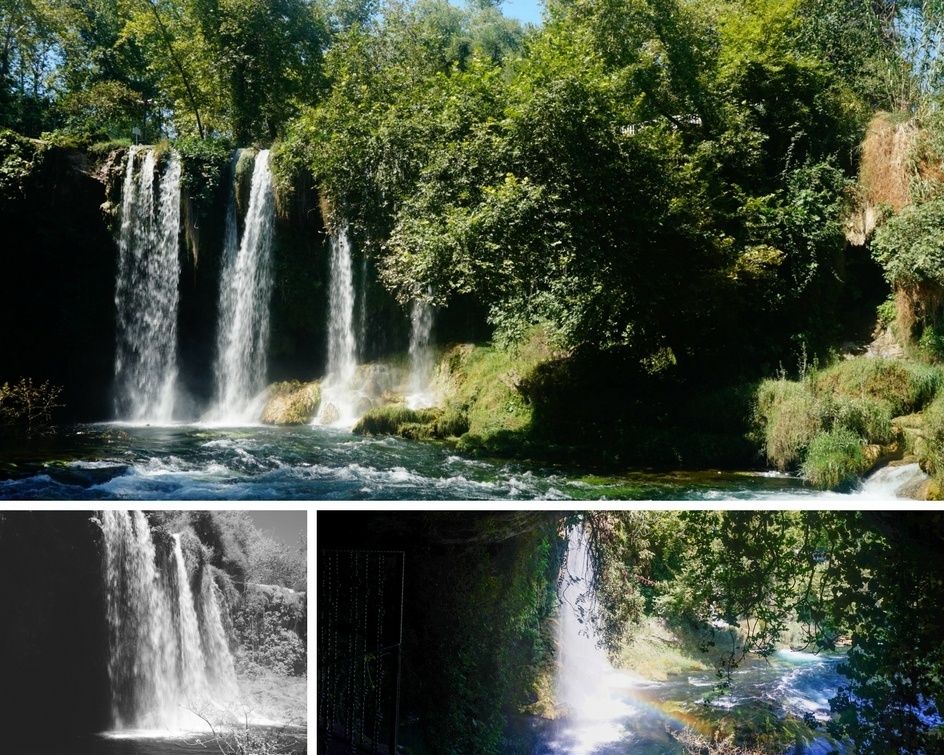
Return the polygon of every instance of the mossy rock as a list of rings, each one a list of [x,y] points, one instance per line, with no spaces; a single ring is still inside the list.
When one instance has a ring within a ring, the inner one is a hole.
[[[914,495],[910,496],[915,500],[936,501],[940,501],[944,500],[944,490],[938,480],[930,479],[922,483],[921,487],[914,491]]]
[[[372,408],[363,415],[353,428],[353,433],[361,435],[401,435],[405,432],[410,434],[404,436],[418,439],[422,436],[428,438],[434,436],[426,434],[426,427],[435,421],[441,414],[441,409],[422,409],[414,410],[402,405],[393,405]]]
[[[815,383],[818,391],[854,397],[866,397],[885,402],[894,414],[904,414],[919,410],[930,401],[944,382],[944,373],[937,367],[896,359],[862,357],[839,362],[815,375]]]
[[[269,396],[260,418],[264,424],[279,425],[301,425],[310,423],[316,414],[321,402],[321,395],[319,382],[301,383],[297,381],[290,381],[271,385],[268,390]]]

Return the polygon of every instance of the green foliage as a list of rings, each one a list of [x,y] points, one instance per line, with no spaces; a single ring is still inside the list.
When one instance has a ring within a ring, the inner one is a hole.
[[[10,201],[21,197],[23,193],[26,179],[33,168],[38,151],[36,144],[25,138],[8,130],[2,130],[0,134],[0,197],[5,201]]]
[[[58,401],[63,389],[46,381],[34,386],[32,378],[22,378],[12,385],[6,382],[0,387],[0,425],[20,430],[29,435],[39,432],[47,431],[51,426],[54,410],[62,406]]]
[[[859,358],[841,361],[817,374],[814,379],[818,391],[837,393],[852,397],[867,398],[886,403],[893,416],[908,414],[919,410],[933,398],[944,382],[944,372],[939,367],[901,360],[874,358]]]
[[[195,204],[198,213],[207,214],[220,197],[221,184],[229,175],[228,167],[231,159],[232,151],[229,145],[223,140],[184,139],[174,141],[174,147],[180,155],[182,172],[181,177],[182,185],[190,199]]]
[[[307,647],[295,629],[298,613],[286,604],[273,604],[262,607],[245,600],[236,609],[232,617],[238,645],[235,661],[238,673],[257,676],[263,668],[284,676],[298,675],[303,677],[307,672]]]
[[[897,315],[897,304],[894,295],[890,295],[887,299],[878,306],[876,311],[878,321],[877,326],[883,329],[887,329],[895,323]]]
[[[870,463],[864,452],[864,442],[861,436],[849,429],[841,427],[817,435],[810,441],[802,467],[802,473],[813,486],[823,489],[834,489],[856,481],[869,467]]]
[[[763,434],[764,450],[768,460],[781,470],[789,468],[802,458],[812,439],[820,432],[822,421],[819,404],[807,381],[792,382],[782,377],[776,380],[764,380],[758,388],[757,397],[756,420]]]
[[[908,206],[877,229],[872,245],[873,258],[884,268],[886,278],[891,284],[908,288],[924,285],[930,285],[940,288],[944,285],[944,227],[944,197],[937,197],[926,202]]]
[[[922,436],[924,441],[919,447],[919,460],[923,469],[933,477],[938,480],[944,479],[944,393],[940,393],[923,412],[922,423]]]
[[[69,92],[58,105],[58,109],[63,115],[66,121],[65,130],[72,134],[104,135],[110,138],[131,138],[134,128],[143,126],[146,130],[146,108],[139,103],[139,94],[130,88],[127,83],[113,80],[95,82],[89,88]],[[142,130],[142,137],[155,136]]]
[[[917,346],[921,353],[927,356],[932,362],[937,363],[944,361],[944,335],[940,326],[931,324],[925,324],[921,329],[921,334],[917,341]]]
[[[647,573],[652,556],[648,541],[650,516],[642,512],[587,512],[582,519],[594,565],[594,582],[591,587],[593,600],[598,609],[595,615],[591,612],[591,620],[598,628],[608,652],[616,654],[625,638],[642,619],[645,602],[637,576]]]
[[[655,565],[661,561],[673,567],[658,580],[656,606],[676,620],[688,617],[699,621],[705,632],[705,649],[711,648],[722,672],[731,672],[747,650],[768,653],[784,640],[791,624],[798,620],[806,627],[803,642],[818,648],[835,649],[838,639],[848,637],[852,643],[841,669],[846,678],[831,704],[833,715],[827,727],[831,735],[853,740],[858,752],[932,752],[941,733],[934,717],[941,690],[939,646],[941,631],[934,602],[940,599],[942,583],[929,555],[938,551],[944,534],[944,518],[939,512],[760,511],[664,513],[659,515],[652,532],[664,529],[672,536],[651,538]],[[842,431],[828,443],[856,443],[854,435],[842,440]],[[738,627],[737,634],[715,629],[725,627]],[[919,711],[932,714],[922,720]]]

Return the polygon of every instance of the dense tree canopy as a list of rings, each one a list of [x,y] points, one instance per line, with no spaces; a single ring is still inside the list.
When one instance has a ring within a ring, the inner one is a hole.
[[[403,301],[420,297],[441,304],[469,294],[485,305],[499,339],[517,341],[535,322],[546,326],[566,348],[621,349],[650,369],[693,374],[706,365],[735,372],[768,370],[805,347],[819,353],[836,337],[835,312],[849,284],[843,261],[843,215],[849,204],[858,143],[872,107],[907,109],[937,96],[940,9],[932,2],[862,4],[843,0],[752,0],[553,0],[546,8],[543,27],[526,27],[502,15],[499,3],[428,0],[383,3],[318,0],[37,0],[5,3],[0,6],[2,124],[31,136],[53,129],[89,136],[200,136],[240,144],[281,139],[277,164],[282,175],[310,171],[329,205],[334,225],[348,224],[362,253],[374,258],[384,284]],[[733,349],[727,334],[736,324],[741,335]]]

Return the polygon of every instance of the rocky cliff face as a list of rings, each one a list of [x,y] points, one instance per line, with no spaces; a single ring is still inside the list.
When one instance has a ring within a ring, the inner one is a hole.
[[[4,234],[3,273],[0,277],[0,320],[4,327],[3,355],[0,359],[0,380],[14,381],[24,376],[65,386],[63,419],[109,416],[110,404],[109,390],[114,366],[114,289],[116,249],[101,206],[107,201],[105,184],[92,173],[89,160],[78,152],[59,148],[38,148],[17,190],[0,202],[0,224]]]

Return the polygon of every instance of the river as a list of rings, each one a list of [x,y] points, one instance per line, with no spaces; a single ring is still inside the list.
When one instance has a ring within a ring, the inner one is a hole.
[[[710,671],[677,675],[664,682],[649,682],[619,671],[609,674],[590,714],[552,721],[521,717],[509,730],[507,753],[530,753],[540,755],[666,755],[686,752],[671,734],[688,727],[707,736],[721,721],[738,722],[740,731],[747,727],[758,734],[771,727],[772,721],[788,718],[795,723],[788,727],[787,746],[794,755],[824,755],[832,751],[845,752],[844,744],[835,742],[824,733],[823,726],[829,715],[829,700],[844,679],[836,670],[842,656],[780,650],[769,658],[745,662],[733,675],[729,694],[713,696],[717,677]]]
[[[263,426],[221,427],[205,424],[179,424],[160,426],[105,423],[62,427],[53,435],[0,445],[0,499],[15,500],[497,500],[656,500],[780,500],[809,502],[811,496],[841,504],[852,496],[811,490],[796,476],[767,472],[632,473],[603,477],[557,466],[469,457],[442,443],[419,442],[390,437],[360,437],[345,429],[313,425],[287,428]],[[914,465],[893,471],[852,494],[884,498],[893,497],[901,482],[921,474]]]

